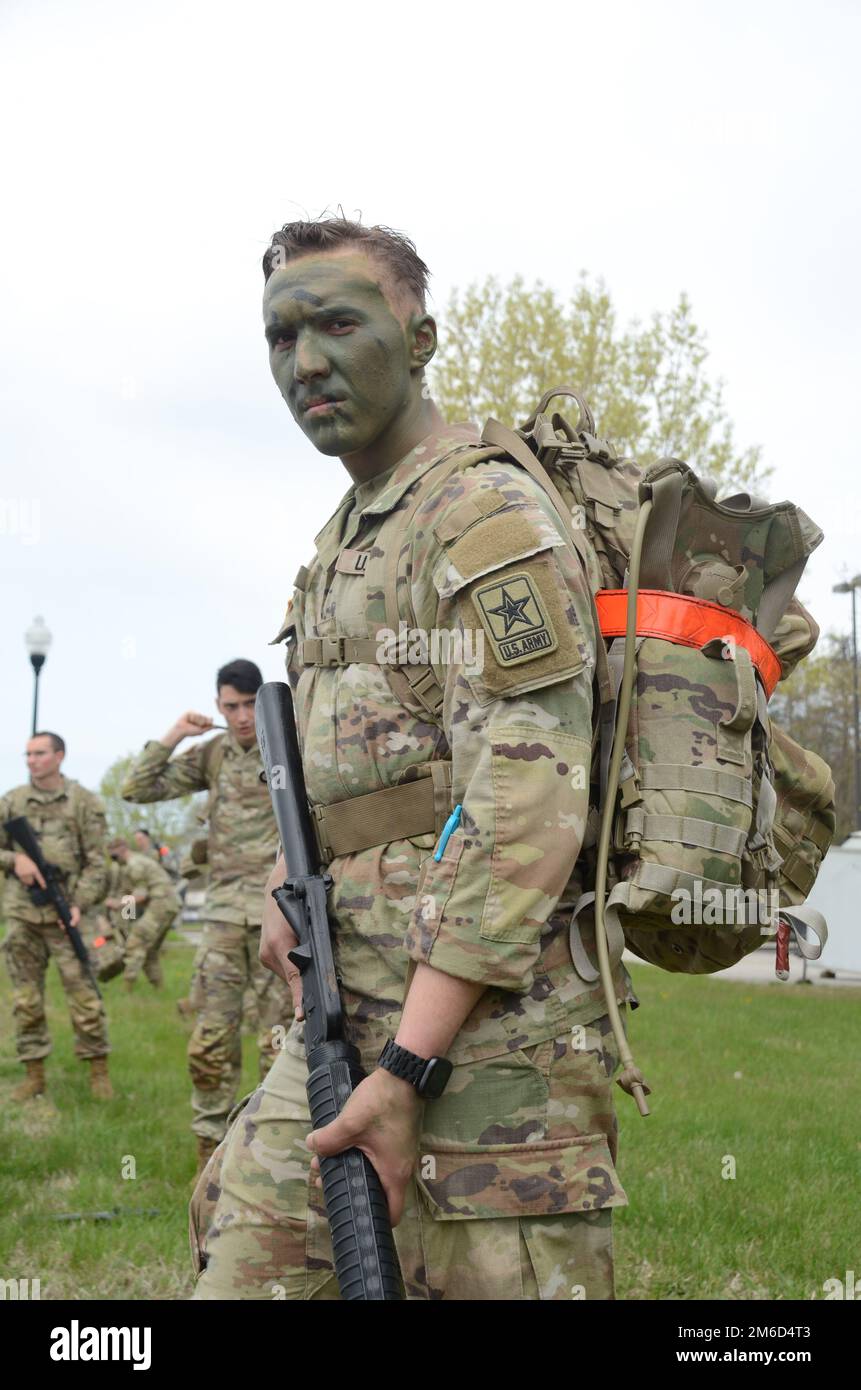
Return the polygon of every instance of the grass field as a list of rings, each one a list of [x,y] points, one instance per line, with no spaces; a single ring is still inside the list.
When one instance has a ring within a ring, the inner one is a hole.
[[[617,1292],[621,1299],[821,1298],[823,1281],[861,1268],[861,1224],[859,1220],[861,991],[797,986],[752,986],[670,976],[640,966],[633,974],[643,1007],[632,1017],[631,1036],[636,1058],[654,1088],[651,1118],[641,1120],[632,1102],[618,1092],[621,1133],[619,1170],[632,1205],[616,1214]],[[12,1107],[7,1096],[22,1074],[14,1056],[8,979],[0,979],[0,1278],[40,1279],[42,1299],[183,1298],[190,1292],[186,1207],[194,1166],[185,1057],[186,1033],[173,1004],[186,990],[192,952],[175,938],[165,954],[166,989],[156,996],[145,984],[129,999],[113,980],[105,989],[114,1049],[111,1066],[118,1099],[101,1105],[89,1099],[86,1068],[75,1059],[62,995],[53,966],[49,978],[49,1016],[56,1049],[47,1062],[51,1098]],[[56,1215],[120,1207],[120,1220],[57,1222]],[[257,1083],[254,1040],[244,1038],[244,1090]],[[135,1179],[122,1178],[130,1159],[134,1159]]]

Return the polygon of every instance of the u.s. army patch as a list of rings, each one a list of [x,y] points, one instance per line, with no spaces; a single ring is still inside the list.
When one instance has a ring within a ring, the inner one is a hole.
[[[474,591],[473,598],[486,633],[490,640],[497,664],[505,668],[521,664],[555,651],[558,645],[557,637],[538,586],[528,572],[520,572],[481,586]]]

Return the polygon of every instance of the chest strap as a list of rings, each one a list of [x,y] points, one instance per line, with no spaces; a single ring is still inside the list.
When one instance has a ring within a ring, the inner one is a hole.
[[[358,639],[347,636],[331,636],[320,638],[307,638],[297,643],[297,659],[303,666],[332,667],[349,665],[354,663],[369,664],[379,664],[378,653],[381,644],[375,638],[367,639]]]
[[[438,760],[424,765],[427,771],[416,779],[323,806],[312,807],[321,857],[325,864],[338,857],[426,833],[440,834],[451,809],[451,761]]]

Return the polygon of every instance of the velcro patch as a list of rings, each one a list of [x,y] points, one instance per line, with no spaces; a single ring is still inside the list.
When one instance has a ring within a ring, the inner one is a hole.
[[[558,640],[545,602],[533,577],[525,570],[482,585],[473,592],[473,598],[486,633],[490,640],[497,664],[506,668],[524,663],[555,651],[558,646]]]
[[[370,552],[366,550],[345,548],[339,553],[335,568],[337,573],[352,575],[361,575],[365,573]]]
[[[476,699],[482,705],[497,697],[517,695],[574,676],[583,670],[588,656],[588,643],[573,608],[553,552],[544,552],[506,564],[476,579],[457,599],[457,609],[465,630],[477,632],[483,640],[480,659],[465,673]]]

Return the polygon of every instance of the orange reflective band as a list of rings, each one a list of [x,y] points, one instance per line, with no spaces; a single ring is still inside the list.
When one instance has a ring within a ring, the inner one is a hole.
[[[746,648],[762,680],[766,695],[770,697],[780,677],[781,669],[779,659],[771,646],[740,613],[719,604],[669,592],[645,589],[638,592],[636,629],[638,637],[653,637],[696,648],[701,647],[711,640],[731,641]],[[606,639],[625,635],[629,593],[625,590],[600,590],[595,595],[601,630]]]
[[[106,943],[106,938],[102,936],[94,938],[92,945],[96,948],[103,947]]]

